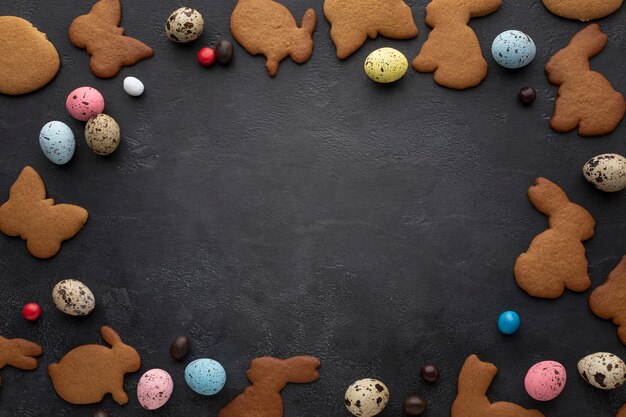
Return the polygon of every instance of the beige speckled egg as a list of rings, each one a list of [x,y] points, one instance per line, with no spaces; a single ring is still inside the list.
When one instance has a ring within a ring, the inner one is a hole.
[[[52,298],[55,305],[60,311],[73,316],[81,316],[88,315],[95,307],[95,298],[91,290],[84,284],[78,280],[70,279],[65,279],[56,284],[52,291]]]
[[[349,386],[345,394],[345,404],[350,413],[357,417],[372,417],[383,411],[387,404],[389,399],[389,392],[385,384],[380,381],[375,379],[368,378],[359,380]]]
[[[595,387],[605,390],[615,389],[623,385],[626,380],[626,365],[623,360],[613,354],[604,352],[597,352],[584,357],[578,363],[577,367],[580,374],[588,383]]]
[[[405,75],[408,67],[408,62],[406,58],[400,51],[389,47],[385,47],[376,50],[369,54],[364,63],[364,69],[369,78],[380,83],[389,83],[397,81]]]
[[[602,154],[592,158],[586,162],[583,168],[583,173],[587,181],[600,190],[607,192],[615,192],[620,191],[626,188],[626,158],[618,154]]]
[[[178,43],[186,43],[194,41],[202,34],[204,26],[204,21],[202,15],[195,9],[186,7],[182,7],[172,12],[168,19],[165,26],[166,32],[166,36],[171,40]]]
[[[94,153],[105,156],[114,152],[120,144],[120,129],[118,124],[112,117],[105,114],[100,114],[91,118],[90,118],[85,127],[85,138],[88,145]]]

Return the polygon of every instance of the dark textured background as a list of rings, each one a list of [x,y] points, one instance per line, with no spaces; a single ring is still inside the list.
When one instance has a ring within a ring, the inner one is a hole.
[[[154,416],[212,416],[247,385],[245,374],[250,359],[262,355],[281,357],[307,353],[322,358],[322,380],[312,385],[290,385],[284,392],[287,417],[348,416],[343,404],[344,389],[357,378],[378,377],[390,387],[392,401],[381,416],[399,416],[404,396],[417,392],[430,402],[429,417],[447,417],[456,392],[456,377],[464,358],[473,352],[500,367],[489,396],[539,408],[548,417],[611,416],[626,399],[625,391],[603,392],[583,383],[576,373],[576,360],[596,350],[626,355],[612,324],[595,318],[587,307],[587,294],[568,293],[556,301],[532,299],[516,286],[512,272],[515,259],[548,223],[526,200],[526,190],[536,176],[545,176],[562,186],[573,200],[588,208],[597,220],[596,236],[586,245],[594,287],[602,282],[626,250],[625,193],[610,195],[596,191],[582,178],[581,167],[588,158],[604,152],[625,153],[626,122],[608,137],[589,139],[552,133],[548,125],[556,89],[547,82],[542,66],[583,24],[554,17],[538,1],[506,2],[496,14],[472,21],[490,65],[489,75],[479,87],[462,93],[437,86],[429,75],[410,72],[393,86],[374,85],[363,73],[362,64],[369,51],[389,44],[413,58],[427,37],[423,2],[410,2],[421,34],[411,41],[372,40],[345,62],[337,61],[320,1],[285,1],[299,21],[309,5],[320,15],[312,60],[302,66],[285,61],[276,80],[267,76],[261,57],[251,57],[237,45],[232,66],[204,69],[196,62],[195,51],[229,34],[229,16],[236,2],[189,1],[183,5],[199,8],[206,20],[205,32],[198,42],[185,46],[165,40],[163,25],[170,12],[184,3],[177,1],[123,0],[123,27],[155,49],[155,57],[125,70],[114,80],[98,80],[88,70],[88,54],[70,45],[66,32],[74,17],[89,11],[92,1],[1,1],[0,14],[26,17],[49,36],[63,59],[58,77],[41,91],[22,97],[0,96],[0,188],[3,200],[23,166],[32,165],[41,173],[51,197],[88,208],[90,217],[86,227],[51,260],[39,261],[29,255],[22,240],[0,236],[0,335],[38,340],[46,350],[35,373],[4,368],[0,402],[1,416],[88,416],[99,406],[71,406],[56,396],[45,367],[79,344],[102,342],[97,329],[111,324],[143,356],[142,370],[125,378],[131,403],[121,408],[108,396],[101,405],[113,416],[148,416],[136,401],[135,386],[142,372],[160,366],[175,376],[172,400]],[[83,123],[71,119],[63,107],[67,93],[82,84],[97,87],[106,98],[106,112],[119,121],[123,136],[121,147],[109,159],[95,156],[83,142]],[[222,362],[229,376],[225,390],[213,397],[196,396],[183,382],[184,363],[174,363],[167,352],[172,338],[186,333],[194,343],[188,360],[206,356]],[[524,372],[535,362],[550,358],[564,363],[570,376],[564,394],[548,404],[533,402],[523,390]],[[533,37],[539,49],[531,66],[515,72],[498,67],[489,54],[491,40],[505,29],[521,29]],[[624,9],[599,23],[611,39],[606,50],[592,62],[622,92],[626,91]],[[80,320],[55,310],[49,292],[63,278],[81,279],[94,291],[98,304],[94,314]],[[39,149],[38,130],[51,119],[70,124],[77,137],[77,152],[68,166],[53,166]],[[524,324],[514,337],[502,337],[495,324],[500,311],[518,310]],[[146,84],[145,96],[135,99],[123,93],[122,79],[132,74]],[[424,361],[439,364],[443,378],[430,387],[418,375]],[[45,312],[34,325],[21,318],[20,308],[28,301],[40,302]],[[517,103],[517,90],[525,84],[538,88],[538,100],[528,109]]]

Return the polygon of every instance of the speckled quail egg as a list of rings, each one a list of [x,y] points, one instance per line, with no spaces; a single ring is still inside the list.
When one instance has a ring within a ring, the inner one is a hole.
[[[497,63],[506,68],[513,69],[521,68],[531,63],[536,55],[536,47],[534,42],[529,36],[522,32],[517,30],[508,30],[499,34],[494,40],[492,44],[492,54]]]
[[[364,63],[364,70],[368,77],[374,81],[380,83],[391,83],[397,81],[405,75],[408,67],[408,62],[405,56],[399,51],[390,47],[385,47],[376,50],[369,54]]]
[[[171,40],[178,43],[186,43],[194,41],[202,34],[204,26],[204,21],[202,15],[195,9],[186,7],[182,7],[172,12],[168,19],[165,26],[166,32],[166,36]]]
[[[385,384],[380,381],[375,379],[368,378],[359,380],[350,385],[346,391],[345,396],[345,404],[349,412],[358,417],[372,417],[379,414],[387,405],[389,398],[389,392]]]
[[[94,153],[104,156],[113,153],[119,145],[120,141],[120,129],[118,124],[112,117],[105,114],[100,114],[89,119],[85,127],[85,138],[88,145]]]
[[[52,298],[55,305],[61,312],[74,316],[85,316],[92,312],[95,307],[95,298],[91,290],[85,284],[80,281],[72,279],[67,279],[59,282],[55,285],[52,291]]]
[[[585,163],[583,170],[583,174],[588,182],[598,189],[607,192],[615,192],[620,191],[626,188],[626,158],[618,154],[602,154],[594,157]]]
[[[75,151],[75,141],[73,132],[66,124],[59,121],[52,121],[47,123],[40,131],[39,140],[40,146],[45,156],[51,161],[56,164],[61,165],[65,164],[70,161]]]
[[[613,354],[604,352],[598,352],[586,356],[579,361],[577,367],[579,372],[583,379],[593,386],[605,390],[615,389],[623,385],[626,380],[626,364],[620,358]]]

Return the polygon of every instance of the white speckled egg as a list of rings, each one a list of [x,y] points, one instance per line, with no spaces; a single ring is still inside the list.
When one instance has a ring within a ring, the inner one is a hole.
[[[172,12],[166,23],[166,36],[171,40],[178,43],[186,43],[194,41],[200,36],[203,31],[204,25],[204,21],[202,15],[195,9],[186,7],[182,7]]]
[[[62,165],[70,161],[75,151],[75,139],[72,130],[65,124],[59,121],[52,121],[43,126],[40,132],[39,139],[40,147],[47,158],[55,164]]]
[[[383,411],[387,404],[389,399],[389,392],[385,384],[380,381],[375,379],[368,378],[359,380],[350,385],[346,391],[345,396],[345,404],[349,412],[358,417],[372,417]]]
[[[61,281],[55,285],[52,291],[52,298],[55,305],[60,311],[73,316],[82,316],[87,315],[92,312],[95,307],[95,298],[91,290],[83,283],[77,280],[71,279],[67,279]]]
[[[85,138],[88,145],[94,153],[104,156],[113,153],[119,145],[120,141],[120,129],[118,124],[112,117],[105,114],[100,114],[89,119],[85,127]]]
[[[155,410],[166,404],[172,395],[174,384],[171,375],[163,369],[152,369],[143,374],[138,383],[137,392],[138,401],[143,408],[149,410]]]
[[[623,385],[626,380],[626,365],[623,360],[613,354],[604,352],[597,352],[584,357],[578,362],[577,367],[579,372],[583,379],[595,387],[605,390],[615,389]]]
[[[615,192],[620,191],[626,188],[626,158],[618,154],[602,154],[592,158],[586,162],[583,168],[583,174],[588,182],[598,189],[607,192]]]
[[[565,387],[567,376],[565,368],[560,363],[553,361],[543,361],[534,365],[529,369],[525,378],[525,387],[528,394],[534,399],[540,401],[549,401],[555,398],[562,392]]]
[[[498,35],[494,40],[492,46],[492,53],[495,60],[501,65],[506,68],[513,69],[521,68],[531,63],[535,57],[536,51],[536,47],[533,41],[529,36],[522,32],[517,30],[508,30]]]
[[[185,372],[185,379],[190,388],[195,392],[202,395],[213,395],[221,391],[225,384],[226,380],[226,372],[220,363],[214,360],[206,358],[201,358],[194,361],[187,365]]]
[[[397,81],[405,75],[408,67],[408,62],[405,56],[399,51],[390,47],[385,47],[376,50],[369,54],[364,63],[364,70],[370,79],[379,83],[389,83]]]
[[[123,84],[124,91],[129,95],[135,97],[141,96],[143,93],[145,88],[144,85],[138,78],[129,76],[124,79]]]

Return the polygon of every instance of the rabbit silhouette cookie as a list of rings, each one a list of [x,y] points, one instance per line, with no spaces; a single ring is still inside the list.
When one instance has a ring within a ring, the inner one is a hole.
[[[93,74],[101,78],[111,78],[117,75],[123,66],[133,65],[142,60],[152,57],[154,52],[151,48],[134,38],[124,35],[124,29],[119,26],[121,19],[121,5],[120,0],[99,0],[92,8],[88,14],[77,17],[72,23],[69,30],[69,37],[72,44],[79,48],[86,49],[91,58],[90,67]]]
[[[9,236],[18,236],[27,241],[27,248],[33,256],[43,259],[49,258],[57,254],[61,247],[61,243],[77,234],[82,228],[88,217],[87,211],[80,207],[68,204],[54,204],[54,200],[46,197],[46,192],[44,184],[38,173],[32,168],[27,166],[22,171],[19,177],[10,189],[9,200],[0,207],[0,231]]]
[[[483,362],[475,355],[471,355],[465,360],[458,379],[458,393],[451,410],[451,417],[545,417],[542,413],[537,410],[529,410],[515,404],[507,402],[497,402],[491,403],[486,394],[497,372],[497,367],[490,363]]]
[[[566,288],[576,292],[586,291],[592,283],[588,275],[588,264],[582,242],[591,238],[594,234],[595,220],[586,209],[570,201],[567,195],[559,186],[544,178],[538,178],[528,191],[528,198],[536,209],[547,216],[549,220],[549,228],[538,235],[533,239],[527,251],[519,256],[514,267],[514,273],[518,285],[531,296],[552,299],[560,297]]]
[[[611,14],[621,7],[623,0],[543,0],[544,5],[549,11],[558,16],[570,19],[574,19],[582,21],[586,21],[603,18]]]
[[[37,368],[38,364],[37,358],[43,353],[41,346],[25,339],[7,339],[1,336],[0,337],[0,369],[1,369],[8,365],[23,370],[33,370]],[[0,377],[0,385],[2,384],[2,380]]]
[[[51,364],[48,368],[48,373],[59,396],[69,403],[76,404],[88,404],[99,403],[107,393],[111,393],[114,400],[121,405],[128,403],[128,397],[124,389],[124,374],[138,371],[142,363],[138,352],[132,347],[123,343],[119,335],[111,327],[105,326],[101,328],[101,336],[112,347],[92,344],[77,347],[69,352],[57,363]]]
[[[590,69],[589,60],[603,50],[608,40],[607,36],[602,32],[597,24],[591,24],[576,34],[571,40],[567,47],[556,53],[545,66],[545,71],[551,83],[559,86],[553,115],[549,123],[552,129],[563,134],[578,128],[578,134],[582,136],[595,136],[608,134],[616,128],[622,119],[626,110],[626,103],[622,94],[615,91],[607,79],[601,74]]]
[[[589,298],[589,304],[590,308],[595,315],[606,320],[612,320],[615,325],[618,326],[618,336],[622,343],[626,345],[626,256],[624,256],[616,267],[610,273],[605,283],[594,289]]]
[[[624,404],[618,411],[616,417],[626,417],[626,404]]]
[[[298,356],[283,360],[270,357],[262,357],[253,360],[246,376],[253,383],[245,391],[234,399],[220,411],[218,417],[283,417],[283,403],[280,393],[288,383],[309,383],[318,380],[320,376],[317,369],[320,365],[319,359],[311,356]]]
[[[401,0],[324,0],[324,12],[327,19],[331,24],[331,37],[336,47],[338,59],[345,59],[359,49],[368,38],[376,38],[379,34],[388,38],[397,39],[410,39],[418,36],[418,29],[415,23],[410,7]]]
[[[273,77],[277,75],[280,62],[288,57],[298,64],[304,63],[311,57],[313,49],[313,42],[312,35],[317,25],[317,15],[313,9],[308,9],[302,19],[302,26],[298,27],[296,20],[288,9],[281,4],[272,0],[239,0],[231,16],[231,31],[235,39],[252,55],[263,54],[266,58],[266,67],[269,75]]]
[[[498,10],[501,4],[501,0],[431,0],[426,9],[426,22],[432,29],[424,45],[412,64],[415,70],[426,73],[434,73],[434,81],[440,85],[454,89],[466,89],[478,85],[487,75],[488,65],[483,56],[477,36],[468,25],[471,18],[486,16]]]

